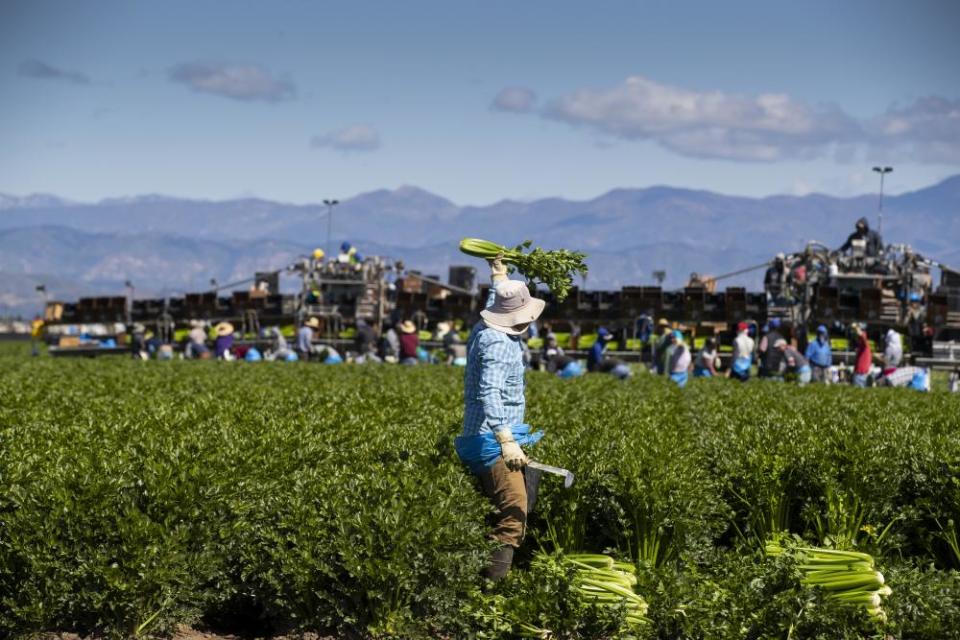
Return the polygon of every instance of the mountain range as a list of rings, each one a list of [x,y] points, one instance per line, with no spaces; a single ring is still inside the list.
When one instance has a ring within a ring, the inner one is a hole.
[[[811,239],[839,247],[861,215],[877,226],[877,199],[874,194],[845,198],[818,195],[747,198],[679,188],[616,189],[591,200],[580,201],[552,198],[529,201],[504,200],[487,206],[461,206],[414,186],[368,192],[343,201],[334,208],[332,246],[349,239],[362,253],[402,259],[409,267],[444,277],[449,264],[482,264],[457,252],[460,237],[480,237],[511,245],[530,238],[537,246],[574,248],[588,252],[588,288],[618,288],[626,284],[652,283],[654,270],[666,270],[665,287],[680,287],[692,272],[719,274],[766,262],[775,252],[800,250]],[[212,201],[150,195],[80,204],[42,193],[21,197],[0,194],[0,315],[33,313],[40,305],[35,285],[43,283],[53,298],[69,300],[82,295],[123,293],[125,280],[133,281],[138,296],[155,296],[210,289],[211,277],[222,283],[251,277],[254,271],[280,269],[298,256],[326,245],[327,207],[322,204],[295,205],[254,198]],[[883,239],[910,245],[920,253],[948,264],[960,263],[960,175],[935,185],[884,199]],[[762,269],[725,280],[721,286],[736,284],[759,287]]]

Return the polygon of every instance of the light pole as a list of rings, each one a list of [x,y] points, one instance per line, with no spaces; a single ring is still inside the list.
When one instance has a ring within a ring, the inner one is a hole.
[[[131,324],[132,320],[132,309],[134,300],[135,288],[131,280],[126,280],[124,285],[128,291],[128,300],[126,314],[126,324]]]
[[[218,290],[218,282],[216,278],[211,278],[210,280],[210,284],[215,294]]]
[[[332,256],[331,249],[332,229],[333,207],[339,203],[339,201],[335,199],[324,199],[323,203],[327,206],[328,218],[326,246],[327,257]]]
[[[884,178],[886,174],[892,172],[893,168],[889,166],[885,167],[876,166],[871,169],[880,174],[879,210],[879,216],[878,233],[882,234],[883,212],[883,192]]]

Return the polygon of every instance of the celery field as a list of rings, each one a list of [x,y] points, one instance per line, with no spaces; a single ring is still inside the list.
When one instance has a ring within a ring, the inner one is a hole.
[[[55,630],[110,637],[163,637],[181,625],[258,635],[311,631],[344,638],[484,638],[539,637],[740,639],[747,638],[960,638],[960,397],[899,389],[801,388],[774,383],[695,379],[684,391],[664,379],[641,374],[624,383],[597,374],[566,382],[541,373],[528,373],[528,423],[547,432],[530,457],[574,471],[577,480],[569,491],[556,478],[544,477],[524,546],[511,576],[491,590],[482,590],[479,574],[492,545],[486,540],[488,505],[452,449],[462,418],[462,370],[442,367],[321,366],[299,363],[149,362],[115,359],[62,361],[0,355],[0,637]],[[833,598],[810,579],[793,548],[812,547],[867,553],[888,587],[881,618]],[[625,606],[600,607],[580,597],[564,555],[599,552],[636,565],[635,591],[647,604],[643,621]],[[787,552],[764,553],[773,539]]]

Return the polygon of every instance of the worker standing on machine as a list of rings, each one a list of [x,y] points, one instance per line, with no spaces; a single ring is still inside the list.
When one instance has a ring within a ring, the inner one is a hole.
[[[881,235],[876,231],[870,230],[868,220],[864,217],[862,217],[856,222],[855,231],[849,235],[845,243],[840,247],[839,252],[842,253],[851,249],[855,240],[861,240],[865,241],[865,257],[878,257],[883,247]]]
[[[481,313],[481,321],[475,325],[468,340],[464,387],[464,421],[462,435],[456,439],[456,448],[459,456],[479,478],[483,491],[496,507],[492,536],[501,546],[495,550],[484,571],[484,577],[494,581],[503,578],[511,567],[515,550],[521,543],[525,533],[527,516],[535,500],[540,473],[525,468],[528,460],[520,445],[535,443],[542,434],[531,434],[529,426],[525,424],[524,369],[521,336],[543,311],[544,301],[531,296],[526,283],[508,279],[505,264],[498,258],[490,261],[493,286],[486,307]]]

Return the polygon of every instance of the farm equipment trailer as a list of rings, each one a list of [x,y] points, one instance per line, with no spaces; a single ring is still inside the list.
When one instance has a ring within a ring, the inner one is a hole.
[[[647,360],[650,354],[637,341],[648,323],[664,318],[696,337],[716,337],[722,346],[731,344],[737,322],[752,321],[760,325],[779,317],[784,331],[803,347],[812,330],[824,323],[834,337],[843,337],[853,323],[866,323],[871,338],[878,341],[889,327],[906,334],[913,361],[926,367],[953,369],[960,367],[960,271],[920,256],[904,245],[888,245],[880,256],[868,257],[860,245],[844,256],[812,241],[803,250],[717,277],[693,275],[685,288],[670,291],[658,286],[625,286],[617,290],[574,290],[560,303],[547,290],[537,293],[549,301],[540,323],[572,336],[569,349],[578,352],[577,336],[587,336],[603,325],[618,337],[617,356],[630,360]],[[448,281],[405,268],[403,264],[372,257],[357,265],[304,257],[278,271],[257,273],[253,278],[175,297],[131,300],[122,296],[81,298],[74,303],[50,302],[46,309],[46,339],[54,355],[123,353],[124,334],[130,324],[140,323],[165,341],[174,342],[196,321],[233,323],[242,336],[259,337],[264,326],[296,327],[312,316],[320,321],[319,337],[332,344],[350,344],[341,337],[359,318],[380,329],[404,317],[425,331],[441,321],[472,321],[488,293],[488,285],[477,286],[474,267],[450,266]],[[718,291],[720,281],[763,268],[766,272],[763,292],[732,285]],[[280,293],[280,275],[298,279],[296,293]],[[939,270],[939,283],[934,283],[933,270]],[[102,347],[112,339],[117,347]]]

